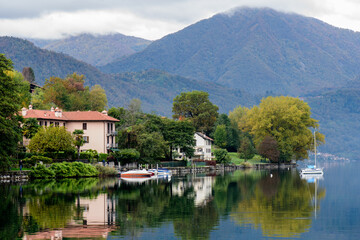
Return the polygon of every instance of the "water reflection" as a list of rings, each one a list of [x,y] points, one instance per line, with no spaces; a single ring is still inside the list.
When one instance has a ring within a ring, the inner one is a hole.
[[[22,185],[1,185],[1,196],[0,239],[24,238],[29,239],[52,239],[73,238],[102,239],[123,236],[134,238],[142,238],[142,234],[150,229],[158,229],[164,226],[171,226],[172,237],[187,239],[210,239],[212,231],[221,231],[219,227],[224,218],[234,221],[238,227],[248,230],[255,229],[261,231],[263,236],[274,237],[293,237],[305,232],[311,227],[314,214],[320,210],[320,200],[325,197],[325,189],[316,186],[316,182],[301,179],[297,171],[239,171],[221,176],[210,176],[188,175],[184,177],[175,177],[171,179],[153,180],[137,183],[128,183],[117,178],[109,179],[99,179],[95,178],[42,181],[37,181]]]

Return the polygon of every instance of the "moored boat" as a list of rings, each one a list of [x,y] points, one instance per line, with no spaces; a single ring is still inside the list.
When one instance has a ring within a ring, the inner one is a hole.
[[[142,170],[132,170],[124,172],[121,173],[121,178],[150,178],[155,175],[154,174],[154,173],[148,171],[144,169]]]

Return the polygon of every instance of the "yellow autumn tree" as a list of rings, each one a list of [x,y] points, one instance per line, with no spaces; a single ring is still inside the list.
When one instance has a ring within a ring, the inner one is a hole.
[[[261,143],[266,136],[271,136],[277,141],[280,154],[280,161],[289,161],[292,159],[298,160],[308,158],[308,151],[312,151],[314,142],[313,138],[312,129],[315,129],[319,127],[318,121],[312,118],[311,117],[311,110],[308,104],[298,98],[284,96],[276,97],[271,97],[271,96],[262,100],[259,106],[256,106],[246,112],[239,122],[239,128],[250,133],[253,137],[254,143],[257,145]],[[316,135],[317,145],[321,144],[325,142],[325,136],[317,131]]]

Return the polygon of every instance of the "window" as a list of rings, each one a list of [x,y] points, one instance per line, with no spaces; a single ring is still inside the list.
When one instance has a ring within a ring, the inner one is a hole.
[[[107,133],[110,133],[110,123],[107,123]]]
[[[47,124],[47,121],[44,121],[45,124],[44,124],[46,128]]]
[[[39,121],[39,125],[42,126],[43,125],[43,121]]]
[[[89,143],[89,136],[83,136],[83,139],[85,143]]]
[[[50,126],[53,125],[53,122],[50,122]]]
[[[198,152],[202,152],[202,148],[198,148],[197,150]]]
[[[206,149],[206,153],[211,153],[211,149]]]
[[[55,122],[55,126],[59,127],[59,122]]]
[[[109,144],[109,136],[107,136],[107,144]]]
[[[87,130],[87,123],[83,123],[83,130]]]
[[[64,128],[66,125],[65,121],[63,124]]]

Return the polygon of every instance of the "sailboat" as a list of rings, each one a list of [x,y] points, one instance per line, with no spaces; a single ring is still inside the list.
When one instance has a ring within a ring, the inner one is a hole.
[[[319,168],[316,166],[317,160],[316,144],[316,140],[315,131],[314,132],[314,146],[315,160],[315,164],[313,165],[308,165],[307,168],[302,169],[301,172],[302,175],[306,174],[321,175],[323,174],[323,168]]]

